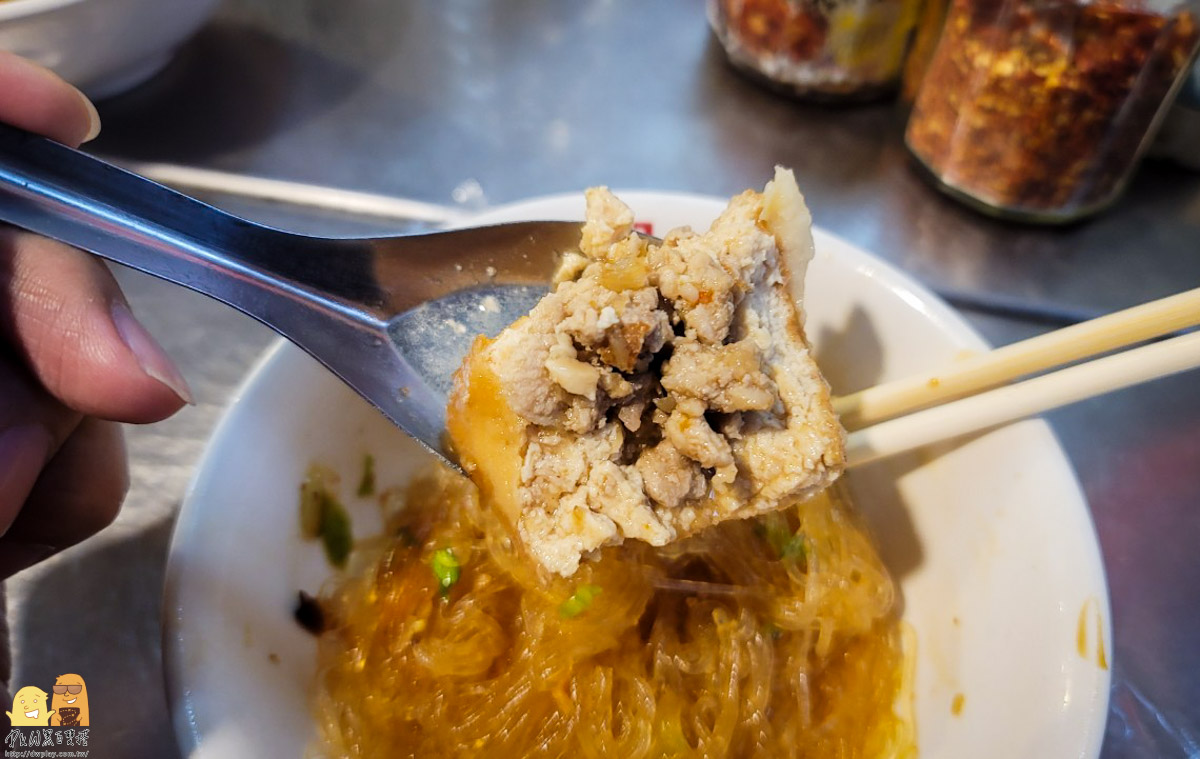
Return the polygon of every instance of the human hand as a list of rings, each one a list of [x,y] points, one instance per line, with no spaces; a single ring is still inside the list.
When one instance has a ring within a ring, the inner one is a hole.
[[[129,484],[122,432],[116,422],[147,423],[168,417],[191,399],[187,385],[172,362],[132,314],[114,278],[98,260],[79,250],[0,224],[0,578],[4,578],[94,534],[114,520]],[[0,120],[75,147],[97,135],[100,124],[95,109],[84,95],[49,71],[16,56],[0,51]]]

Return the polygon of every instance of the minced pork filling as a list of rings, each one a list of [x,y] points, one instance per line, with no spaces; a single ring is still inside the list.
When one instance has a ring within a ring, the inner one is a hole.
[[[554,289],[530,313],[489,342],[481,340],[460,378],[456,394],[471,393],[473,372],[490,372],[516,428],[508,438],[516,473],[490,472],[494,483],[509,483],[511,517],[529,553],[549,570],[570,576],[590,551],[631,538],[660,546],[717,522],[781,509],[828,486],[844,468],[843,433],[830,406],[829,391],[806,344],[796,298],[812,248],[809,215],[791,172],[779,168],[763,192],[748,191],[734,198],[706,233],[675,228],[658,243],[634,232],[634,213],[604,187],[587,191],[587,214],[579,251],[565,254]],[[490,458],[464,447],[467,470],[489,476]]]

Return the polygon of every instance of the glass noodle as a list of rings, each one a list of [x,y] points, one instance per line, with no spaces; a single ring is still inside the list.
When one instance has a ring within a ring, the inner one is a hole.
[[[494,511],[481,504],[477,489],[465,479],[439,469],[387,500],[397,504],[367,566],[328,590],[323,600],[332,625],[320,638],[317,712],[322,752],[345,757],[490,756],[674,757],[697,756],[845,757],[915,756],[910,697],[911,646],[903,646],[891,579],[845,499],[836,489],[770,517],[725,523],[658,550],[636,540],[605,550],[568,579],[539,571]]]

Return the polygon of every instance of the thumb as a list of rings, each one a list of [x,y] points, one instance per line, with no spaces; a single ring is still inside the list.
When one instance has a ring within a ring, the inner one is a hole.
[[[58,243],[9,228],[0,228],[0,338],[7,338],[41,384],[63,404],[82,414],[117,421],[141,423],[163,419],[191,400],[190,390],[174,363],[134,317],[110,272],[94,257]]]

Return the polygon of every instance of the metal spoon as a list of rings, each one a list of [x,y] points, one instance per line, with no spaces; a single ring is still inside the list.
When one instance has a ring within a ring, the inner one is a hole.
[[[248,222],[78,151],[9,126],[0,125],[0,219],[213,297],[261,321],[313,356],[407,433],[454,465],[454,457],[444,448],[445,409],[452,376],[477,333],[493,334],[528,311],[546,290],[559,253],[578,247],[580,222],[525,222],[423,235],[366,239],[329,239],[293,234]]]

